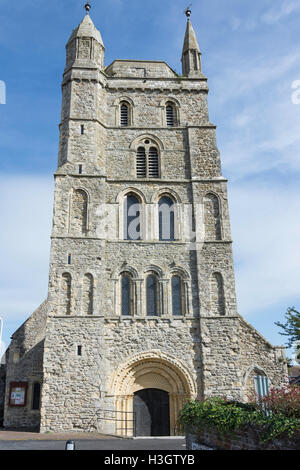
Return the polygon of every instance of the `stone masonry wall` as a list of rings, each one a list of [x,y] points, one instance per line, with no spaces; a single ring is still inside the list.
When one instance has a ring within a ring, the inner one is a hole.
[[[281,386],[287,383],[287,367],[285,362],[283,349],[271,346],[252,326],[248,325],[242,317],[225,317],[201,317],[200,322],[202,341],[203,372],[204,380],[204,393],[206,397],[215,395],[241,401],[247,401],[247,394],[254,391],[254,382],[248,379],[252,371],[258,370],[258,374],[262,372],[269,378],[271,386]]]
[[[40,410],[32,410],[33,386],[35,382],[42,384],[43,380],[43,360],[46,320],[48,305],[46,300],[14,334],[9,349],[9,353],[7,362],[6,391],[4,426],[9,427],[33,427],[38,428],[40,420]],[[11,382],[26,382],[28,385],[27,399],[26,406],[22,407],[17,407],[9,406],[9,391]]]
[[[198,450],[204,445],[213,450],[254,450],[258,451],[269,450],[283,451],[288,450],[299,450],[300,442],[300,437],[299,433],[292,437],[282,436],[267,442],[262,442],[259,429],[251,428],[253,429],[248,428],[236,431],[230,435],[222,435],[215,430],[203,430],[198,432],[195,430],[188,432],[186,439],[186,446],[187,450]]]
[[[288,373],[285,355],[285,347],[275,347],[266,341],[259,332],[258,332],[241,317],[240,318],[240,324],[239,333],[241,349],[239,367],[243,374],[242,378],[243,380],[243,398],[247,400],[247,394],[253,392],[253,380],[249,380],[251,375],[264,374],[269,378],[271,387],[280,387],[288,383]]]
[[[77,430],[94,431],[97,425],[96,412],[100,405],[100,385],[106,372],[103,318],[98,316],[83,316],[74,315],[67,317],[49,317],[47,325],[47,332],[45,344],[45,353],[47,360],[44,366],[44,380],[42,400],[43,406],[41,420],[41,431],[57,431]],[[78,352],[78,346],[81,346],[80,356]]]
[[[47,357],[47,362],[44,367],[43,410],[41,425],[42,432],[48,431],[79,430],[92,431],[102,425],[97,420],[97,410],[113,409],[114,403],[110,398],[105,399],[105,394],[110,395],[110,390],[107,388],[115,371],[123,361],[139,353],[151,350],[164,352],[181,361],[193,372],[194,381],[201,385],[201,362],[198,335],[198,323],[194,321],[152,319],[151,321],[146,319],[107,319],[103,324],[103,317],[97,315],[93,316],[52,317],[48,320],[45,350]],[[81,345],[81,354],[79,357],[77,347]]]

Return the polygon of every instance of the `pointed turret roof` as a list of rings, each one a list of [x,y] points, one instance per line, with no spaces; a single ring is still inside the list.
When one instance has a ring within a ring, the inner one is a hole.
[[[200,53],[200,49],[197,40],[196,35],[191,22],[189,18],[188,19],[187,24],[184,41],[183,49],[182,54],[183,54],[189,50],[196,50]]]
[[[72,41],[75,37],[91,37],[95,39],[97,41],[104,46],[102,38],[100,32],[95,26],[88,13],[87,13],[78,27],[74,29],[68,42]]]

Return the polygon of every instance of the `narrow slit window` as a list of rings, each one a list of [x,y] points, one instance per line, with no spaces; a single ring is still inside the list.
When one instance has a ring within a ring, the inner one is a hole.
[[[78,171],[79,174],[82,174],[82,164],[79,164]]]
[[[82,356],[82,347],[83,346],[79,345],[77,347],[77,354],[78,356]]]
[[[85,131],[85,129],[84,125],[81,125],[81,135],[84,135]]]
[[[68,254],[68,261],[67,262],[69,266],[71,263],[71,257],[72,259],[71,254]]]

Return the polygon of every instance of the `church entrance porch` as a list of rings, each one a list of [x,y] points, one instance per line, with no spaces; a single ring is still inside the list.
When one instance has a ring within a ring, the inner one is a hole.
[[[155,389],[144,389],[139,391],[135,392],[133,400],[133,410],[135,418],[135,436],[170,436],[170,423],[169,400],[169,394],[163,390]]]
[[[136,355],[120,366],[115,372],[109,387],[113,394],[115,412],[118,419],[115,425],[115,434],[130,437],[134,435],[139,436],[157,436],[178,435],[177,421],[178,413],[186,401],[196,398],[196,389],[194,381],[186,367],[178,360],[171,356],[155,351],[150,351]]]

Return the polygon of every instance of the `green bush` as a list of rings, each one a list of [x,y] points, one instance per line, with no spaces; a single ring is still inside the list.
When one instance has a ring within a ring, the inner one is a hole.
[[[207,429],[215,429],[222,435],[234,434],[235,431],[250,427],[257,430],[260,438],[264,442],[271,440],[284,435],[291,437],[300,431],[300,419],[287,417],[282,414],[271,414],[267,416],[263,411],[257,409],[251,404],[247,404],[236,402],[229,402],[219,397],[213,397],[202,402],[198,401],[192,401],[186,404],[180,412],[179,421],[184,426],[189,425],[194,426],[200,430]]]

